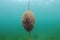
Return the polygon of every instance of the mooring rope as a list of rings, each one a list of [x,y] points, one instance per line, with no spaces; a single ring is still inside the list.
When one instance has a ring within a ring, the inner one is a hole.
[[[28,12],[30,9],[30,0],[28,0]]]
[[[28,0],[28,11],[30,11],[30,0]],[[31,32],[29,32],[29,40],[31,40]]]

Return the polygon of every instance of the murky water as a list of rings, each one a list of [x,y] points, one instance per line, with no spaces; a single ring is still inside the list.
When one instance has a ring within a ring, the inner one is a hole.
[[[60,0],[31,0],[31,4],[30,8],[34,15],[36,20],[35,23],[35,25],[32,31],[32,38],[31,36],[32,40],[60,40]],[[27,11],[27,7],[28,3],[27,5],[27,0],[0,0],[0,40],[30,40],[28,39],[29,37],[29,33],[23,28],[22,21],[22,15],[25,14],[23,13]]]

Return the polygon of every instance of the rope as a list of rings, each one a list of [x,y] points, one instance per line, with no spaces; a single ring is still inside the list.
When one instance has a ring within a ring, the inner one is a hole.
[[[31,40],[31,32],[29,32],[29,40]]]
[[[30,0],[28,0],[28,12],[30,9]]]

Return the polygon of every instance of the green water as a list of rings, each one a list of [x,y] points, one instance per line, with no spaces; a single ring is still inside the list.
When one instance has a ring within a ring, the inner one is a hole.
[[[35,25],[31,33],[32,37],[31,35],[32,40],[60,40],[60,0],[31,0],[31,4],[30,8],[34,15],[35,15],[35,21],[36,19],[35,24]],[[23,13],[27,11],[27,7],[28,3],[27,5],[27,0],[0,0],[0,40],[28,40],[29,36],[28,32],[23,28],[22,21],[22,15],[25,14]]]

